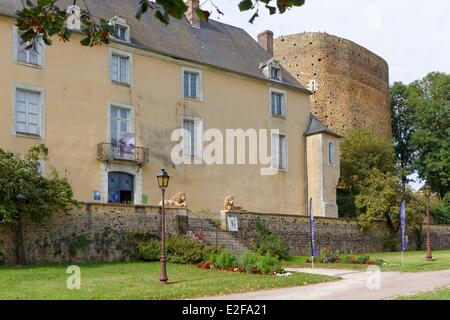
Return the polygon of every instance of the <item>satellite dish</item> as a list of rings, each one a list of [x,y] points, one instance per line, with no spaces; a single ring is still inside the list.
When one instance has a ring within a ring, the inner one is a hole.
[[[79,6],[75,5],[72,5],[67,8],[66,13],[66,19],[65,24],[66,28],[73,31],[76,30],[81,30],[81,10]]]

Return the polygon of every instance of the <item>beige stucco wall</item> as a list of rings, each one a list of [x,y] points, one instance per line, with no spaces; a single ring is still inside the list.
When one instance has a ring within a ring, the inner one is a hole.
[[[142,193],[148,195],[148,204],[158,204],[160,196],[155,176],[163,166],[172,176],[168,194],[186,191],[190,208],[196,212],[220,213],[225,195],[234,195],[240,205],[259,212],[305,213],[304,140],[303,133],[306,129],[309,117],[309,98],[306,93],[270,83],[172,59],[118,44],[110,44],[133,55],[132,88],[110,83],[109,62],[109,46],[89,48],[82,47],[79,43],[81,36],[75,35],[70,43],[62,44],[55,39],[53,46],[46,48],[44,70],[13,63],[13,19],[0,17],[0,33],[4,39],[0,43],[0,147],[18,153],[23,153],[34,144],[43,142],[50,148],[50,163],[63,173],[67,173],[78,200],[93,201],[93,191],[102,191],[105,167],[97,160],[97,144],[108,140],[107,110],[110,102],[133,106],[135,118],[136,145],[150,148],[150,162],[139,171],[137,167],[129,167],[127,171],[136,170],[142,182]],[[186,165],[172,166],[170,158],[171,149],[175,144],[170,141],[172,131],[181,126],[182,115],[203,118],[203,129],[216,128],[225,133],[226,128],[278,129],[288,135],[289,167],[287,172],[280,172],[274,176],[260,176],[260,165]],[[45,140],[12,135],[13,83],[30,85],[45,89]],[[202,70],[203,84],[203,102],[183,100],[181,76],[183,66],[194,67]],[[269,109],[269,88],[277,88],[288,92],[287,120],[271,117]]]
[[[336,202],[336,187],[340,176],[339,149],[339,139],[328,134],[322,133],[307,136],[307,157],[308,179],[308,199],[312,198],[313,216],[338,217],[338,208]],[[328,141],[333,141],[335,146],[335,163],[331,165],[328,161]]]

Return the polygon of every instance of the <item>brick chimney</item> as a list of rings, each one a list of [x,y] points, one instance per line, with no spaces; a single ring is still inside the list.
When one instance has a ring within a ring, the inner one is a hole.
[[[269,30],[266,30],[262,32],[257,35],[259,45],[265,49],[269,54],[272,58],[274,53],[273,50],[273,36],[274,36],[273,32]]]
[[[200,27],[200,19],[197,14],[196,11],[200,6],[200,0],[186,0],[185,2],[188,7],[188,9],[186,13],[186,17],[193,27],[201,28]]]

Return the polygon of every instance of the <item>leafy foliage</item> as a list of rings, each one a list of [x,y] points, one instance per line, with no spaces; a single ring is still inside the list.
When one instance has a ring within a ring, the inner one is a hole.
[[[414,111],[412,104],[409,86],[405,85],[400,82],[395,82],[390,88],[392,117],[392,132],[394,140],[394,144],[395,158],[401,170],[402,181],[405,185],[408,181],[407,176],[413,172],[412,166],[414,152],[411,139],[414,129],[413,123]]]
[[[416,170],[422,180],[426,180],[432,187],[434,192],[438,192],[441,198],[450,190],[450,137],[450,74],[434,72],[421,79],[407,85],[400,83],[395,83],[391,88],[391,97],[393,112],[393,131],[395,142],[396,157],[399,161],[406,174]]]
[[[375,137],[368,129],[360,128],[352,131],[344,138],[340,146],[341,152],[341,172],[340,183],[346,189],[350,191],[354,194],[358,194],[364,186],[369,175],[372,169],[376,169],[383,173],[394,172],[394,155],[391,141],[381,137]]]
[[[19,30],[23,32],[22,39],[25,41],[33,41],[42,36],[43,41],[48,45],[52,44],[51,37],[56,34],[61,41],[69,41],[73,32],[65,27],[66,14],[65,8],[58,7],[59,0],[25,0],[23,9],[17,13],[17,25]],[[104,44],[108,44],[110,36],[115,34],[114,28],[105,19],[95,19],[90,12],[87,4],[88,0],[82,2],[87,7],[81,10],[81,31],[85,36],[81,42],[82,46],[94,46]],[[166,25],[170,23],[170,18],[181,19],[188,9],[184,0],[156,0],[156,4],[147,0],[139,0],[138,6],[135,16],[138,19],[151,10],[156,18]],[[277,9],[280,14],[293,7],[301,6],[306,2],[303,0],[240,0],[238,6],[241,11],[255,10],[249,22],[253,23],[258,16],[260,2],[262,2],[271,15],[276,13]],[[207,21],[212,13],[198,8],[195,12],[201,20]],[[218,13],[223,15],[223,12],[212,2]],[[270,5],[276,1],[276,6]],[[75,0],[74,5],[78,2]]]
[[[366,186],[368,179],[371,174],[372,170],[377,170],[382,173],[391,173],[395,171],[393,146],[390,140],[380,137],[375,137],[368,129],[360,128],[352,131],[344,138],[340,146],[341,152],[341,174],[339,182],[339,188],[337,192],[337,202],[339,210],[339,217],[356,218],[359,214],[358,208],[355,204],[355,198]]]
[[[168,236],[166,244],[166,253],[168,261],[181,264],[191,264],[203,261],[209,252],[207,248],[196,241],[185,236]],[[160,259],[161,250],[160,241],[158,240],[142,241],[138,245],[139,258],[146,261],[156,261]]]
[[[221,269],[225,270],[228,268],[233,267],[237,267],[238,264],[236,256],[227,250],[223,250],[223,251],[216,255],[216,257],[213,262],[215,266]]]
[[[18,225],[21,214],[29,216],[34,222],[40,222],[45,218],[60,210],[67,211],[73,205],[77,204],[73,197],[73,193],[70,184],[66,178],[60,178],[58,172],[52,168],[46,177],[41,175],[38,168],[40,159],[47,159],[48,155],[48,149],[43,145],[38,145],[29,150],[26,156],[22,157],[0,149],[0,223]]]
[[[253,241],[253,249],[264,255],[268,254],[276,257],[280,259],[286,259],[289,255],[289,249],[287,245],[283,241],[280,236],[276,234],[271,232],[265,224],[259,219],[256,223],[256,235]]]
[[[434,217],[435,223],[440,224],[450,224],[450,192],[446,193],[446,194],[442,200],[437,199],[436,203],[431,205],[431,213]]]
[[[439,193],[442,198],[450,189],[450,85],[450,75],[442,73],[431,73],[424,78],[411,84],[414,103],[414,131],[412,135],[412,143],[414,150],[417,154],[417,158],[413,165],[418,172],[420,177],[425,180],[432,186],[433,190]]]
[[[377,169],[372,169],[364,187],[356,197],[356,205],[361,212],[358,218],[360,226],[364,229],[374,229],[379,224],[380,220],[385,220],[391,234],[396,234],[400,227],[400,204],[402,200],[406,200],[407,204],[406,209],[406,225],[409,230],[414,231],[418,231],[423,221],[423,215],[424,209],[420,199],[408,190],[402,193],[402,187],[400,179],[392,173],[385,173],[381,172]]]
[[[281,272],[282,270],[280,263],[280,260],[276,257],[269,255],[270,254],[262,255],[257,252],[246,252],[241,256],[240,264],[244,269],[248,273],[253,273],[272,274],[276,272]]]

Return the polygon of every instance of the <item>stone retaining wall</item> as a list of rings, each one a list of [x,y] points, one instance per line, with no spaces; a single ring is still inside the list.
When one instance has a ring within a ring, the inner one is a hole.
[[[135,239],[145,233],[151,237],[159,238],[160,230],[160,221],[159,206],[139,206],[96,204],[85,204],[79,209],[75,208],[67,214],[59,213],[46,220],[41,225],[28,220],[23,221],[23,230],[25,253],[27,263],[36,264],[67,262],[116,261],[132,259]],[[11,265],[16,263],[15,250],[15,234],[8,227],[0,225],[0,259],[3,253],[5,264]],[[166,212],[167,232],[175,235],[181,227],[179,217],[184,217],[188,214],[186,209],[174,209],[168,208]]]
[[[364,232],[359,229],[356,219],[348,219],[321,218],[315,217],[315,234],[316,244],[322,248],[328,246],[336,250],[358,253],[365,252],[378,252],[383,251],[383,245],[389,234],[381,221],[378,230],[368,232]],[[238,221],[238,231],[234,234],[244,240],[249,241],[255,236],[256,224],[258,220],[263,222],[271,231],[280,235],[289,247],[292,255],[306,255],[310,254],[310,245],[309,218],[306,216],[282,215],[278,214],[262,214],[246,212],[229,212],[226,216],[235,216]],[[450,249],[450,225],[431,225],[431,240],[433,249]],[[409,248],[413,250],[417,248],[415,237],[412,233],[408,238],[409,240]]]

